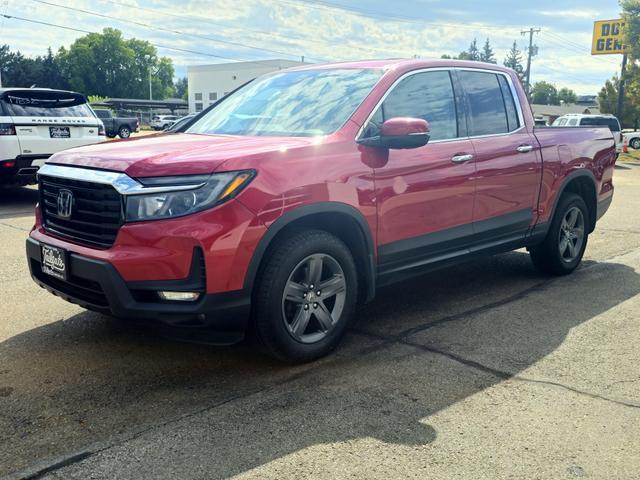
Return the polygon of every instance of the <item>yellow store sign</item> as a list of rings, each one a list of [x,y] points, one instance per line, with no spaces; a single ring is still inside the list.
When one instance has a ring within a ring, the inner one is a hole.
[[[594,22],[594,28],[592,44],[592,55],[620,54],[624,54],[623,35],[624,21],[619,18],[614,20],[603,20]]]

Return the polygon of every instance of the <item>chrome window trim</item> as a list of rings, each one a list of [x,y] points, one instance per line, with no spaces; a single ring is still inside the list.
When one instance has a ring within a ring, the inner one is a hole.
[[[365,128],[381,105],[402,80],[416,74],[425,73],[436,71],[464,71],[481,72],[504,76],[508,84],[514,99],[520,125],[517,129],[508,132],[493,134],[470,136],[462,136],[446,139],[430,141],[429,144],[494,137],[511,135],[518,133],[526,127],[520,99],[512,79],[510,75],[502,71],[483,68],[463,67],[426,67],[420,69],[409,71],[399,77],[387,90],[375,106],[367,117],[365,122],[361,125],[354,140],[357,142]]]
[[[139,182],[125,174],[111,171],[97,170],[87,168],[66,166],[46,163],[38,171],[38,176],[47,176],[57,178],[76,180],[112,186],[117,192],[124,196],[149,194],[169,192],[191,190],[204,186],[205,182],[183,185],[151,187],[146,187]]]

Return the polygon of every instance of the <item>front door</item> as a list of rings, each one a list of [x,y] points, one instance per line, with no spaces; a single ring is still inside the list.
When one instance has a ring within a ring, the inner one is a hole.
[[[459,111],[451,72],[447,70],[423,70],[406,76],[396,83],[364,129],[363,136],[374,136],[384,120],[396,117],[423,118],[429,122],[431,135],[429,144],[420,148],[405,150],[391,149],[385,164],[374,170],[378,219],[378,256],[379,272],[382,276],[402,270],[421,267],[462,249],[472,235],[475,166],[472,142],[466,138],[464,120]]]

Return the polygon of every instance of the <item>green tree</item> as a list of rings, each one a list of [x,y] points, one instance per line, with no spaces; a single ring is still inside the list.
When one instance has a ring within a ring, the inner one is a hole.
[[[490,45],[490,40],[487,38],[483,47],[482,51],[480,52],[479,59],[480,61],[488,63],[496,64],[497,62],[495,58],[493,50]]]
[[[480,61],[480,53],[477,44],[477,39],[474,38],[469,47],[468,50],[460,52],[457,58],[462,60]]]
[[[173,96],[176,98],[180,98],[188,101],[188,81],[187,77],[182,77],[177,80],[174,85],[174,91]]]
[[[159,58],[155,47],[146,41],[135,39],[124,39],[120,31],[112,28],[105,28],[102,33],[91,33],[77,39],[68,49],[60,48],[58,58],[63,75],[67,78],[72,89],[85,93],[108,97],[149,98],[149,77],[151,81],[154,99],[161,99],[171,95],[173,87],[173,68],[172,61],[165,57]]]
[[[624,127],[629,127],[638,128],[640,121],[640,101],[639,103],[640,93],[639,84],[635,82],[627,86],[627,92],[623,107],[623,116],[620,120]],[[598,95],[599,107],[601,112],[617,115],[618,96],[619,86],[619,77],[615,76],[611,79],[606,81]]]
[[[577,100],[577,96],[575,92],[569,88],[563,87],[558,92],[558,98],[560,102],[564,102],[566,104],[575,104]]]
[[[540,81],[533,84],[531,91],[531,103],[535,104],[558,105],[560,104],[560,100],[558,94],[557,88],[552,84],[544,81]]]
[[[632,62],[636,60],[640,60],[640,0],[621,0],[620,4],[623,10],[622,17],[625,22],[624,32],[625,38],[625,45]]]
[[[518,42],[514,41],[512,46],[507,55],[503,63],[506,67],[510,68],[516,72],[521,81],[524,79],[524,72],[523,57],[522,53],[518,48],[517,43]]]

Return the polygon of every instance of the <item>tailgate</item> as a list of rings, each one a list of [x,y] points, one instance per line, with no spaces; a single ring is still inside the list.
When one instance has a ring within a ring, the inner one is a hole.
[[[102,138],[98,134],[99,130],[97,122],[84,118],[19,118],[14,118],[16,132],[21,148],[21,153],[25,155],[52,154],[70,148],[99,142]]]

